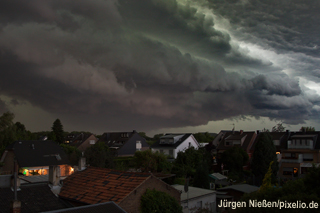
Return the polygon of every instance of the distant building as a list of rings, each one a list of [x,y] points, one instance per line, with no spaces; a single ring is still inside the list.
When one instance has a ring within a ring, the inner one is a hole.
[[[188,188],[188,192],[184,192],[184,185],[172,185],[175,189],[179,190],[181,194],[181,205],[183,209],[183,212],[186,213],[198,212],[206,208],[206,212],[214,213],[217,212],[216,209],[216,191],[205,189],[194,187],[189,186]]]
[[[89,147],[95,144],[98,140],[93,134],[80,133],[78,134],[69,134],[66,138],[64,143],[75,147],[81,151],[83,152],[84,151]]]
[[[320,131],[316,131],[314,132],[290,132],[290,136],[286,142],[286,149],[282,149],[282,157],[279,171],[280,177],[290,179],[294,178],[303,177],[307,172],[308,168],[311,168],[313,164],[316,166],[320,166]]]
[[[163,153],[174,159],[178,157],[177,156],[179,152],[183,152],[187,149],[191,147],[193,147],[197,150],[200,146],[196,139],[195,138],[191,133],[188,134],[167,134],[163,136],[150,147],[153,152],[158,152]]]
[[[134,155],[136,151],[141,151],[149,149],[149,146],[145,139],[141,136],[134,130],[131,132],[107,132],[103,134],[100,138],[98,142],[104,142],[115,154],[115,155],[120,157],[123,156],[132,156]]]

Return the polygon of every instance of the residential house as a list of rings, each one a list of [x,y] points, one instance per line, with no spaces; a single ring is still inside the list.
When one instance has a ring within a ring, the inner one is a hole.
[[[75,147],[81,151],[83,152],[84,151],[89,147],[95,144],[98,140],[93,134],[80,133],[78,134],[70,134],[66,137],[65,142],[65,143]]]
[[[196,139],[195,138],[191,133],[187,134],[167,134],[161,137],[159,141],[157,141],[150,147],[153,152],[157,152],[163,153],[174,159],[176,159],[179,152],[183,152],[187,149],[191,147],[193,147],[197,150],[200,146]]]
[[[16,158],[19,169],[21,173],[26,176],[37,175],[49,175],[49,179],[52,183],[57,184],[60,176],[64,176],[68,175],[73,172],[73,168],[69,166],[69,161],[67,156],[63,150],[63,148],[53,141],[16,141],[8,146],[4,152],[1,158],[1,162],[3,162],[2,172],[8,174],[13,174],[14,162]]]
[[[308,168],[312,167],[312,163],[316,166],[320,166],[320,131],[316,131],[314,132],[291,132],[288,140],[287,141],[287,148],[282,150],[282,158],[280,162],[280,167],[279,171],[280,177],[290,179],[297,177],[301,177],[307,173]]]
[[[145,193],[147,189],[153,189],[167,193],[176,199],[180,203],[180,195],[179,191],[154,176],[150,173],[126,172],[103,168],[89,167],[83,171],[79,171],[69,176],[63,180],[63,185],[60,192],[59,197],[64,199],[70,203],[80,206],[80,205],[95,204],[112,201],[119,205],[123,209],[128,212],[139,212],[141,196]]]
[[[231,133],[235,131],[233,130],[221,130],[216,136],[212,142],[210,143],[216,147],[218,146],[221,141],[225,136],[227,133]]]
[[[216,191],[205,189],[194,187],[189,186],[187,192],[185,192],[184,188],[186,187],[183,185],[172,185],[175,189],[179,190],[181,194],[181,205],[183,209],[183,212],[187,213],[198,212],[202,210],[202,209],[206,209],[207,211],[205,212],[209,212],[212,213],[216,212]]]
[[[114,151],[115,155],[120,157],[123,156],[132,156],[134,155],[136,151],[142,151],[150,148],[149,147],[149,146],[145,139],[141,136],[134,130],[131,132],[114,132],[104,133],[100,138],[98,142],[104,142],[110,149]]]
[[[250,160],[252,156],[253,152],[252,145],[253,147],[257,134],[253,131],[242,131],[244,130],[237,131],[231,130],[233,131],[221,131],[213,142],[213,143],[217,143],[217,157],[219,158],[223,152],[235,146],[238,146],[242,148],[248,154],[249,158],[248,164],[243,168],[245,169],[249,169],[250,165]],[[221,170],[223,170],[223,165],[221,165]],[[215,169],[219,169],[220,165]]]

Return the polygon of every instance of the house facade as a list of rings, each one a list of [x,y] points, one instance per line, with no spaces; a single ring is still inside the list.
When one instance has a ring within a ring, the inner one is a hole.
[[[315,167],[320,165],[320,134],[319,130],[314,132],[291,132],[289,137],[287,141],[287,148],[282,150],[282,157],[279,171],[280,177],[290,179],[294,178],[303,177],[307,172],[308,168],[311,168],[314,163]]]
[[[195,138],[191,133],[188,134],[167,134],[161,137],[160,137],[159,141],[156,142],[150,147],[153,152],[158,152],[163,153],[171,158],[176,159],[179,152],[183,152],[187,149],[191,147],[193,147],[197,150],[200,146],[198,142]]]
[[[201,212],[203,211],[213,213],[217,212],[216,209],[216,191],[194,187],[189,186],[187,192],[184,191],[184,185],[172,185],[173,187],[181,192],[181,203],[182,209],[184,213],[192,213]]]
[[[104,142],[115,154],[115,155],[120,157],[127,156],[132,156],[134,155],[136,151],[142,151],[150,148],[149,147],[149,146],[145,139],[141,136],[134,130],[131,132],[114,132],[104,133],[100,138],[98,142]]]

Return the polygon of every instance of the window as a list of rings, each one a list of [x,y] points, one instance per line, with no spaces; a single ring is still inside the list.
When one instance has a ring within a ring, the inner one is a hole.
[[[210,189],[215,189],[215,183],[210,183]]]
[[[172,158],[173,156],[173,150],[169,150],[169,154]]]
[[[141,141],[136,141],[136,149],[137,151],[141,151],[142,146]]]
[[[91,140],[90,139],[89,144],[95,144],[95,140]]]
[[[311,153],[304,153],[303,156],[303,161],[313,161],[313,154]]]

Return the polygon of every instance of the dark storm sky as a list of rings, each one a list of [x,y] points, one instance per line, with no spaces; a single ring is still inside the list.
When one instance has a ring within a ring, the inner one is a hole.
[[[283,121],[286,125],[308,124],[308,122],[319,123],[320,100],[319,95],[320,60],[319,56],[320,36],[320,2],[316,0],[301,1],[241,0],[216,1],[210,0],[87,0],[13,0],[0,2],[0,113],[10,110],[16,114],[16,119],[24,123],[29,130],[47,130],[56,118],[60,118],[66,129],[73,130],[86,130],[95,132],[132,130],[145,131],[154,131],[158,129],[205,125],[209,122],[240,117],[245,120],[264,118]]]

